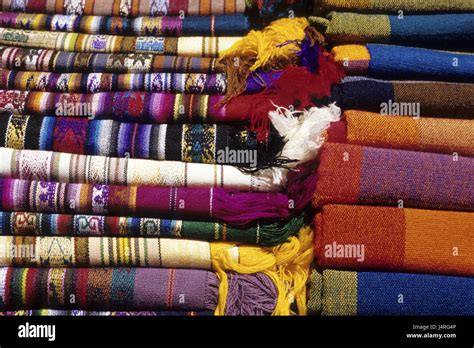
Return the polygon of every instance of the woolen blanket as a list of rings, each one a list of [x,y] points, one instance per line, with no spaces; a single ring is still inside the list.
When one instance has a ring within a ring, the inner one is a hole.
[[[344,120],[334,124],[328,129],[329,141],[344,142],[381,148],[387,148],[451,154],[474,157],[474,120],[463,120],[421,117],[391,116],[356,110],[349,110],[344,112]]]
[[[122,74],[96,73],[59,73],[19,71],[0,69],[0,89],[9,90],[22,90],[67,93],[92,93],[116,91],[133,91],[199,94],[225,94],[227,86],[227,80],[225,74],[170,73]]]
[[[474,213],[376,207],[340,205],[324,205],[315,219],[315,258],[319,267],[326,268],[391,271],[469,276],[474,276],[474,251],[472,247],[474,239]]]
[[[197,36],[189,37],[175,37],[141,36],[137,37],[87,34],[44,31],[34,31],[18,29],[4,28],[0,27],[0,44],[5,45],[35,48],[44,48],[65,51],[92,53],[147,53],[176,56],[176,55],[198,57],[218,57],[220,53],[229,48],[241,38],[237,37],[201,37]]]
[[[284,147],[284,140],[274,129],[267,142],[257,142],[256,134],[241,127],[219,124],[192,124],[180,125],[166,124],[156,125],[131,123],[109,120],[90,120],[86,118],[64,117],[44,117],[13,115],[9,117],[0,117],[0,146],[17,149],[42,150],[69,153],[112,157],[146,159],[213,164],[231,164],[238,167],[257,168],[289,162],[285,159],[280,159],[279,155]],[[222,175],[214,172],[213,176],[222,179]]]
[[[431,50],[427,49],[379,44],[368,44],[366,45],[350,45],[336,46],[332,50],[335,60],[344,67],[347,75],[364,75],[375,78],[400,80],[425,80],[457,82],[470,82],[474,81],[474,56],[473,54]]]
[[[222,16],[185,16],[184,18],[176,16],[141,17],[131,18],[104,16],[53,15],[23,13],[17,12],[2,12],[0,16],[0,26],[8,28],[62,32],[73,32],[91,34],[97,34],[149,36],[165,36],[169,37],[192,36],[240,36],[246,34],[250,29],[250,24],[248,18],[242,14]]]
[[[145,16],[159,16],[174,15],[199,16],[243,13],[245,10],[245,0],[215,0],[211,1],[175,0],[131,0],[127,1],[115,0],[85,0],[81,1],[69,0],[0,0],[0,7],[3,11],[39,13],[89,15],[130,17]]]
[[[126,237],[149,237],[178,238],[213,241],[227,241],[268,246],[275,246],[285,243],[290,236],[297,234],[302,227],[305,219],[303,215],[286,221],[277,221],[270,223],[261,223],[244,228],[236,227],[222,223],[216,222],[190,221],[118,216],[53,214],[24,212],[0,212],[0,235],[36,236],[80,236],[99,237],[103,236]]]
[[[28,310],[8,311],[0,312],[0,316],[19,316],[23,317],[38,316],[72,316],[85,317],[89,316],[94,317],[143,317],[148,317],[163,316],[167,317],[186,316],[212,316],[215,314],[211,311],[135,311],[121,311],[123,312],[115,311],[96,311],[74,310],[62,310],[40,309],[38,310]]]
[[[474,111],[474,84],[420,81],[387,81],[355,76],[344,78],[342,85],[333,87],[333,99],[343,110],[354,109],[370,111],[380,113],[383,106],[388,106],[390,111],[395,108],[402,109],[408,107],[419,106],[420,116],[451,118],[463,118],[472,119]]]
[[[427,47],[450,49],[469,49],[474,37],[474,14],[446,14],[424,15],[410,15],[404,16],[394,15],[368,14],[341,12],[331,12],[325,17],[310,17],[309,21],[319,31],[323,33],[331,44],[370,43],[385,43],[408,46]]]
[[[474,314],[474,278],[449,276],[402,273],[354,272],[331,270],[316,271],[312,272],[309,305],[310,314],[329,316],[465,316],[470,316]]]
[[[55,181],[66,183],[84,183],[107,184],[141,186],[145,185],[152,186],[185,187],[193,188],[209,187],[261,192],[278,192],[285,189],[288,171],[282,168],[269,168],[253,173],[246,173],[233,166],[190,163],[182,162],[159,161],[95,156],[74,155],[56,152],[21,150],[16,150],[0,147],[0,177],[7,177],[21,179]]]
[[[320,163],[317,173],[318,177],[313,202],[314,206],[319,208],[330,203],[341,204],[385,205],[398,207],[432,209],[474,211],[474,159],[468,157],[386,149],[382,149],[345,144],[326,143],[320,153]]]
[[[211,219],[239,225],[243,225],[266,219],[288,219],[291,213],[295,213],[304,206],[308,197],[300,196],[300,192],[290,198],[286,194],[278,193],[243,193],[219,189],[195,188],[162,188],[146,186],[128,186],[80,184],[68,184],[64,183],[7,179],[1,178],[0,183],[0,195],[2,199],[1,210],[10,211],[26,211],[52,213],[86,213],[110,215],[135,215],[141,217],[184,219]]]
[[[62,73],[81,72],[136,73],[158,72],[159,73],[169,72],[186,73],[208,73],[223,72],[224,70],[222,65],[218,63],[216,58],[186,57],[188,56],[168,56],[153,54],[138,53],[122,54],[94,53],[82,53],[58,51],[40,48],[36,49],[5,46],[0,46],[1,67],[13,70],[41,71],[46,72],[50,71]]]
[[[460,0],[456,1],[450,0],[426,0],[422,1],[404,0],[314,0],[315,7],[315,11],[345,10],[349,10],[353,12],[366,12],[389,13],[398,13],[400,10],[408,12],[442,12],[446,11],[451,12],[474,12],[474,4],[469,0]]]

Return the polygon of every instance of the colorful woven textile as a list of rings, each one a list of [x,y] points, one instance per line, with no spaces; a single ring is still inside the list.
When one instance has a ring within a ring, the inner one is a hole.
[[[239,228],[216,222],[189,221],[131,217],[120,217],[96,215],[76,215],[21,212],[0,212],[0,235],[47,236],[84,236],[147,237],[179,238],[214,241],[227,241],[273,246],[286,242],[290,236],[296,235],[303,226],[304,218],[302,216],[285,221],[278,221],[266,224],[259,224],[245,228]]]
[[[72,316],[85,317],[89,316],[94,317],[145,317],[165,316],[167,317],[184,316],[213,316],[213,311],[199,311],[201,312],[192,311],[188,312],[184,311],[180,312],[172,311],[141,311],[131,312],[133,311],[121,312],[116,311],[112,312],[101,311],[103,312],[95,311],[73,310],[62,310],[41,309],[37,310],[24,310],[0,312],[0,316],[24,316],[28,317],[33,316]]]
[[[192,16],[199,16],[244,13],[245,9],[245,0],[216,0],[210,1],[200,0],[196,1],[192,0],[131,0],[127,1],[117,0],[83,0],[81,1],[69,0],[0,0],[0,7],[3,11],[20,12],[87,15],[112,16],[130,17],[145,16],[187,15]]]
[[[52,182],[30,181],[14,179],[0,179],[0,192],[2,199],[1,211],[24,211],[54,213],[86,213],[112,215],[135,215],[141,217],[151,217],[185,219],[207,218],[240,225],[244,225],[264,219],[286,219],[290,217],[290,210],[293,206],[287,195],[278,193],[237,193],[220,189],[161,188],[146,186],[125,186],[81,184],[71,184]],[[302,198],[296,197],[291,197],[296,201]],[[294,206],[300,205],[295,201]]]
[[[431,0],[425,1],[403,0],[314,0],[315,10],[319,11],[340,10],[351,10],[354,12],[379,12],[396,13],[401,10],[408,12],[440,12],[444,11],[453,12],[474,12],[474,3],[469,0],[460,0],[456,1],[450,0]]]
[[[411,107],[419,105],[420,116],[451,118],[465,118],[472,119],[474,111],[474,84],[416,81],[386,81],[373,79],[362,77],[346,77],[341,86],[335,86],[333,92],[333,97],[337,104],[346,110],[351,109],[355,109],[371,111],[379,113],[382,109],[382,105],[402,107]]]
[[[232,164],[239,167],[254,168],[278,163],[279,154],[283,148],[283,139],[274,130],[266,143],[257,142],[255,134],[240,127],[225,125],[188,124],[184,125],[151,125],[126,123],[110,120],[89,120],[85,118],[42,117],[15,115],[8,117],[0,117],[0,146],[17,149],[41,150],[90,155],[113,157],[147,159],[213,164]],[[223,173],[215,173],[216,167],[208,167],[217,179],[223,180]],[[185,168],[180,174],[181,179],[186,172]]]
[[[217,63],[217,58],[211,58],[190,57],[182,56],[167,56],[152,54],[135,53],[127,54],[87,53],[82,53],[58,51],[46,49],[36,49],[4,46],[0,46],[1,68],[16,70],[64,72],[68,73],[75,72],[139,73],[156,72],[162,73],[166,72],[189,73],[207,73],[224,72],[223,65]]]
[[[55,181],[66,183],[80,183],[113,184],[117,185],[187,187],[191,188],[208,187],[232,189],[245,191],[278,192],[284,190],[287,179],[287,170],[280,168],[274,168],[262,170],[254,174],[241,172],[237,167],[226,165],[215,165],[180,162],[156,161],[125,158],[118,158],[95,156],[74,155],[56,152],[21,150],[16,150],[0,147],[0,176],[21,179]]]
[[[474,159],[467,157],[385,149],[381,149],[345,144],[338,144],[326,143],[320,153],[320,165],[317,172],[318,178],[313,203],[316,208],[329,203],[340,204],[348,204],[383,205],[413,208],[474,211]]]
[[[231,244],[217,243],[179,239],[151,238],[77,237],[26,237],[0,236],[0,266],[51,267],[144,267],[198,269],[211,270],[215,258],[221,253],[229,254],[231,262],[245,265],[246,261],[245,254],[240,253],[240,248]]]
[[[104,118],[114,118],[121,121],[127,121],[149,123],[185,123],[236,122],[245,120],[246,116],[238,108],[217,106],[224,96],[197,95],[162,93],[131,92],[109,92],[90,94],[78,94],[0,90],[0,110],[9,110],[18,114],[28,114]]]
[[[471,276],[474,276],[474,251],[472,247],[474,240],[474,214],[470,213],[377,207],[336,205],[325,205],[315,219],[315,256],[318,266],[325,268],[377,270]]]
[[[365,45],[349,45],[337,46],[331,51],[334,55],[334,59],[342,65],[348,75],[364,75],[377,78],[398,80],[402,79],[417,80],[427,80],[457,82],[470,82],[474,81],[474,54],[462,53],[457,53],[409,47],[378,44],[369,44]]]
[[[14,12],[2,12],[0,16],[0,26],[8,28],[62,32],[74,32],[92,34],[128,35],[145,36],[238,36],[246,34],[250,29],[250,24],[246,16],[242,15],[214,16],[188,16],[183,18],[170,16],[158,17],[139,17],[131,19],[119,17],[101,16],[55,15],[33,14]]]
[[[226,74],[191,74],[169,73],[125,74],[90,73],[85,74],[77,73],[65,73],[61,74],[44,72],[34,72],[7,70],[0,69],[0,89],[11,90],[20,90],[54,92],[79,93],[91,93],[117,91],[133,91],[156,92],[182,93],[195,94],[225,94],[227,85]]]
[[[325,316],[415,316],[458,316],[474,314],[474,278],[432,275],[397,273],[355,272],[325,270],[312,272],[309,305],[310,313]]]
[[[176,56],[174,55],[197,57],[218,57],[220,53],[229,48],[241,38],[237,37],[167,37],[143,36],[137,37],[84,34],[43,31],[33,31],[17,29],[3,28],[0,27],[0,44],[15,46],[35,48],[44,48],[65,51],[92,53],[147,53]]]
[[[323,33],[331,44],[368,43],[386,43],[413,46],[445,48],[447,49],[460,48],[468,49],[474,38],[474,14],[449,14],[402,16],[395,15],[391,16],[375,14],[371,15],[355,13],[331,12],[325,17],[310,17],[310,21],[317,29]]]
[[[388,116],[362,111],[349,110],[344,113],[345,120],[331,127],[328,132],[330,141],[344,142],[381,148],[387,148],[452,154],[456,153],[460,155],[474,157],[474,120],[463,120],[419,117]]]

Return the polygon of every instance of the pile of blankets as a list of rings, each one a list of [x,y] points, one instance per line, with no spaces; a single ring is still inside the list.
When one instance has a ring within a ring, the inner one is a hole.
[[[440,1],[379,0],[375,1],[321,0],[315,3],[314,16],[308,19],[315,28],[326,36],[335,59],[345,70],[346,76],[342,84],[333,89],[332,97],[343,110],[343,119],[329,128],[326,143],[320,153],[316,188],[312,204],[319,210],[315,219],[315,266],[311,278],[311,288],[308,305],[312,314],[329,316],[364,315],[474,315],[474,96],[474,56],[471,51],[474,37],[474,1]]]
[[[331,100],[331,88],[340,82],[343,73],[327,51],[306,18],[285,16],[301,12],[301,6],[292,1],[272,2],[233,0],[202,1],[180,0],[60,0],[1,0],[0,21],[0,315],[71,315],[98,316],[121,315],[305,315],[307,311],[307,283],[313,256],[312,216],[308,211],[316,183],[315,163],[330,124],[339,121],[341,111]],[[302,92],[296,84],[289,95],[285,86],[293,76],[302,76],[318,83]]]

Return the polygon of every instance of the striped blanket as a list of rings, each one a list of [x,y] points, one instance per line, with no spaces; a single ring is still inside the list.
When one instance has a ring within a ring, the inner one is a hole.
[[[326,268],[391,271],[469,276],[474,276],[474,251],[471,244],[474,239],[474,213],[404,209],[388,207],[378,207],[335,205],[325,205],[315,219],[315,256],[318,266]]]
[[[182,73],[207,73],[224,72],[223,66],[217,63],[217,59],[213,58],[188,57],[184,56],[167,56],[152,54],[135,53],[129,54],[85,53],[68,52],[45,49],[36,49],[4,46],[0,46],[0,58],[1,68],[13,70],[41,71],[46,72],[50,71],[62,73],[81,72],[136,73],[158,72],[159,73],[169,72]]]
[[[43,48],[64,51],[91,53],[149,53],[161,55],[198,57],[218,57],[220,53],[231,47],[236,42],[241,38],[237,37],[166,37],[144,36],[137,37],[125,36],[97,35],[43,31],[32,31],[28,30],[4,28],[0,27],[0,44],[4,45],[35,48]]]
[[[215,0],[211,1],[199,0],[131,0],[127,1],[117,0],[84,0],[80,1],[70,0],[0,0],[0,7],[3,11],[20,12],[43,13],[75,15],[119,16],[124,17],[180,15],[199,16],[229,14],[243,13],[245,10],[245,0]]]
[[[145,36],[242,36],[250,30],[250,23],[246,16],[240,14],[223,16],[195,16],[177,17],[169,16],[147,17],[125,18],[121,17],[101,16],[57,15],[34,14],[15,12],[1,12],[0,17],[0,27],[43,31],[66,32],[71,32],[91,34],[127,35]]]
[[[430,209],[474,211],[474,159],[468,157],[374,148],[354,145],[326,143],[320,153],[320,165],[317,171],[318,179],[313,202],[315,207],[321,207],[328,203],[340,204],[384,205],[398,207]]]
[[[95,317],[154,317],[159,316],[172,317],[189,316],[193,317],[198,316],[212,316],[214,315],[212,311],[138,311],[96,311],[74,310],[63,310],[41,309],[36,310],[26,310],[8,311],[0,312],[0,316],[7,316],[34,317],[38,316],[42,317],[53,316],[55,317],[60,316]]]
[[[455,82],[474,82],[474,54],[449,52],[409,47],[378,44],[368,44],[366,45],[350,45],[336,46],[332,50],[335,60],[344,67],[347,75],[364,75],[375,78],[401,80],[399,79],[420,80],[427,80]]]
[[[324,34],[331,44],[382,43],[411,46],[443,48],[448,50],[459,49],[471,50],[474,37],[474,14],[446,14],[402,16],[396,15],[368,14],[340,12],[331,12],[325,17],[310,17],[311,24]]]
[[[118,216],[88,215],[77,215],[19,212],[0,212],[0,235],[35,236],[50,236],[125,237],[178,238],[213,241],[227,241],[268,246],[274,246],[286,242],[290,236],[297,234],[303,226],[304,217],[300,216],[286,221],[259,224],[245,228],[240,228],[217,222],[190,221]]]
[[[416,81],[389,81],[379,80],[362,77],[346,77],[341,86],[335,86],[333,90],[333,100],[345,110],[352,109],[371,111],[379,113],[384,105],[403,106],[401,107],[419,106],[420,116],[451,118],[462,118],[473,119],[474,109],[474,84]]]
[[[312,314],[327,316],[465,316],[474,316],[474,278],[402,273],[353,272],[331,270],[315,271],[311,274],[311,287],[308,305]]]
[[[474,157],[474,120],[464,120],[435,118],[391,116],[363,111],[349,110],[344,112],[344,120],[333,124],[328,131],[328,140],[335,142],[344,142],[381,148],[387,148],[450,154]]]

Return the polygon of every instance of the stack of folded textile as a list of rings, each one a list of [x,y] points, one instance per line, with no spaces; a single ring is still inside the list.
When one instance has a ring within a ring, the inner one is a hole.
[[[243,11],[265,13],[267,20],[302,10],[292,1],[267,2],[236,0],[201,1],[167,0],[96,1],[2,0],[0,18],[0,267],[0,310],[4,315],[282,315],[306,313],[306,285],[313,256],[311,218],[305,215],[316,183],[315,160],[331,123],[340,121],[340,108],[330,103],[332,86],[339,83],[344,73],[325,50],[322,38],[311,28],[306,18],[282,18],[257,31],[263,24]]]
[[[474,309],[474,121],[472,116],[474,112],[474,55],[467,51],[472,48],[474,36],[474,3],[470,1],[439,1],[379,0],[375,1],[315,0],[315,16],[309,19],[316,29],[324,34],[332,48],[332,53],[348,75],[340,86],[333,89],[333,99],[343,110],[343,120],[332,125],[327,132],[328,142],[320,152],[313,206],[320,210],[315,219],[315,252],[316,266],[312,274],[308,309],[316,315],[473,315]]]

